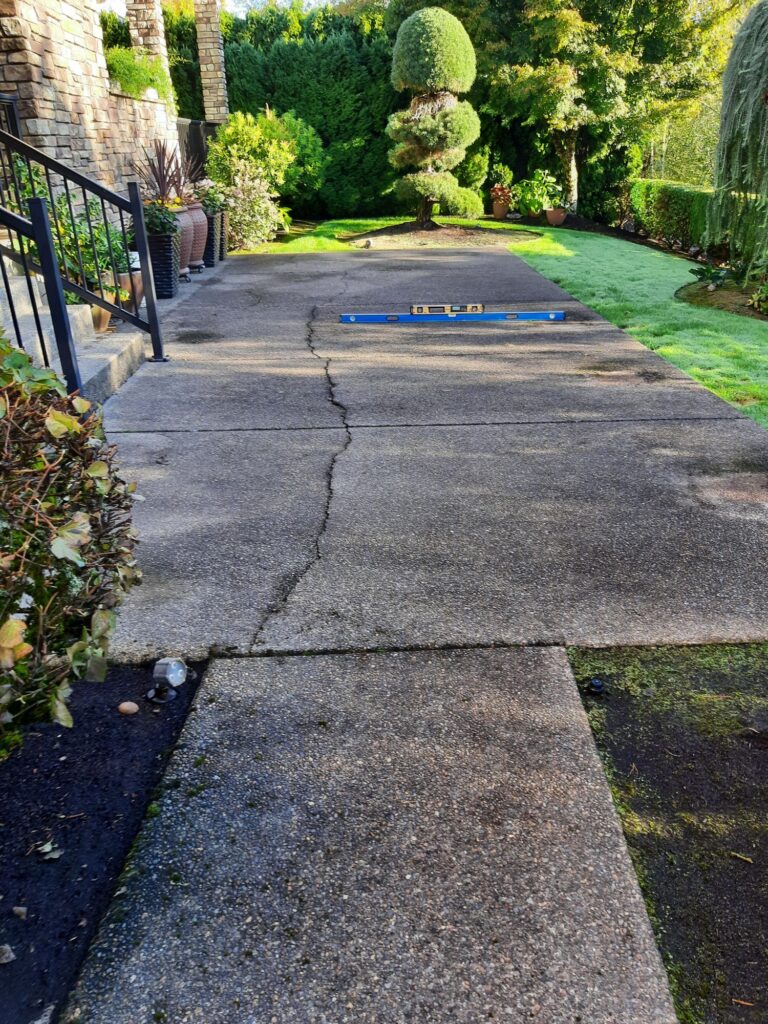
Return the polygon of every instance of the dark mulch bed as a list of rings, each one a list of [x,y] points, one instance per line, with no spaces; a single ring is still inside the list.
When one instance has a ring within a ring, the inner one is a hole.
[[[0,764],[0,945],[9,944],[17,959],[0,967],[0,1024],[29,1024],[40,1019],[52,1005],[58,1011],[73,983],[111,894],[194,697],[196,683],[182,685],[175,701],[158,709],[143,698],[151,683],[149,666],[112,668],[105,684],[76,683],[71,706],[76,724],[71,731],[48,723],[27,728],[23,747]],[[141,712],[128,718],[118,713],[117,705],[125,699],[139,703]],[[51,842],[58,859],[46,859],[37,847]],[[18,907],[27,908],[25,921],[13,912]]]
[[[408,222],[350,236],[346,240],[357,245],[368,242],[386,248],[411,248],[415,246],[434,247],[482,247],[487,246],[506,247],[515,242],[537,237],[536,233],[528,231],[520,231],[513,235],[489,228],[475,226],[469,227],[447,224],[433,222],[421,227],[415,222]]]
[[[667,966],[682,1024],[738,1024],[768,1021],[768,645],[570,651],[574,666],[658,940]],[[605,683],[605,697],[596,697],[590,693],[592,679]]]
[[[737,281],[727,279],[722,286],[712,291],[698,282],[686,285],[677,291],[676,297],[693,305],[709,309],[716,309],[768,322],[768,315],[764,314],[749,306],[748,302],[752,292],[756,290],[757,285],[745,288],[741,287]]]

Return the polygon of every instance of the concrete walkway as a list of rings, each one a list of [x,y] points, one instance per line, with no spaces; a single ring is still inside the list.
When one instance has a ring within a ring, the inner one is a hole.
[[[169,772],[161,815],[147,822],[125,890],[95,945],[70,1009],[92,1024],[319,1022],[467,1022],[540,1019],[551,1024],[666,1024],[674,1019],[660,961],[562,645],[766,638],[768,546],[762,492],[768,471],[768,434],[503,251],[375,252],[235,260],[168,319],[173,362],[144,368],[107,405],[107,425],[146,501],[137,510],[146,582],[124,607],[114,654],[136,661],[163,653],[228,656],[214,661]],[[402,309],[417,301],[483,301],[496,308],[567,308],[567,324],[341,328],[341,310]]]

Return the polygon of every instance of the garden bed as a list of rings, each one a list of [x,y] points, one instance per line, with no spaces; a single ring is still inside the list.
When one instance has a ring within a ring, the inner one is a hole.
[[[356,247],[367,246],[384,249],[409,249],[419,247],[435,248],[446,247],[450,248],[495,246],[507,248],[510,243],[535,240],[539,236],[533,231],[520,230],[512,235],[500,234],[498,230],[476,226],[464,227],[452,224],[444,224],[434,223],[431,227],[419,228],[413,221],[351,236],[347,240]]]
[[[187,714],[196,689],[192,682],[178,689],[178,699],[162,707],[151,705],[144,696],[152,681],[146,666],[112,668],[105,683],[76,683],[71,706],[76,725],[70,730],[48,723],[27,728],[24,745],[0,765],[0,945],[9,945],[16,959],[0,965],[0,1024],[30,1024],[50,1020],[49,1008],[59,1010],[72,985],[100,919],[109,904],[117,880]],[[123,700],[133,700],[141,706],[138,714],[124,717],[116,709]]]
[[[768,644],[688,648],[620,649],[609,651],[570,651],[570,655],[670,979],[681,1024],[733,1024],[768,1020]],[[594,696],[592,679],[605,686],[604,696]]]
[[[748,301],[752,291],[756,290],[756,285],[746,291],[735,280],[726,280],[722,286],[710,291],[699,283],[695,282],[684,286],[677,291],[676,297],[693,305],[708,309],[715,309],[768,322],[768,316],[750,307]]]

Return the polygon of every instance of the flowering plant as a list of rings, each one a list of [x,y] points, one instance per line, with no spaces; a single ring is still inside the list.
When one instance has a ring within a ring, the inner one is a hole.
[[[268,184],[261,176],[258,168],[249,160],[236,159],[232,163],[232,183],[224,188],[229,215],[229,240],[231,248],[253,248],[274,237],[282,224],[281,214]]]
[[[212,215],[224,209],[226,202],[226,197],[222,187],[207,177],[194,183],[194,194],[196,199],[202,204],[203,208],[207,214]]]

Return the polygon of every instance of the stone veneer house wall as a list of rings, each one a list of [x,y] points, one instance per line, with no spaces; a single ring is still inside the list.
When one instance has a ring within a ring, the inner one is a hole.
[[[122,191],[127,180],[136,178],[132,164],[156,138],[177,144],[176,111],[161,101],[136,100],[123,94],[109,81],[104,52],[98,0],[0,0],[0,92],[18,94],[23,138],[32,145],[105,184]],[[152,52],[161,52],[167,60],[159,0],[129,0],[128,15],[135,43],[141,42]]]

